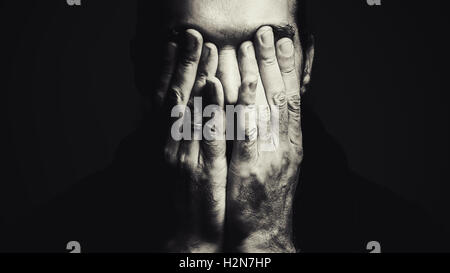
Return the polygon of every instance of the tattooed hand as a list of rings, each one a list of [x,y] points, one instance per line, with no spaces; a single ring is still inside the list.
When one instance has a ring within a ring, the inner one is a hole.
[[[245,252],[295,252],[292,235],[292,208],[299,172],[299,166],[302,160],[302,139],[300,121],[300,83],[296,69],[293,40],[284,37],[275,44],[273,30],[269,27],[262,27],[257,32],[254,44],[250,42],[246,42],[240,47],[238,61],[242,82],[237,105],[247,106],[248,112],[253,111],[257,96],[256,92],[259,78],[261,78],[268,104],[267,113],[259,111],[257,125],[238,118],[238,127],[245,129],[245,140],[234,141],[232,157],[228,173],[227,198],[227,234],[234,251]],[[276,128],[278,124],[279,131],[266,129]]]
[[[168,175],[175,182],[174,203],[176,210],[176,234],[168,244],[168,252],[216,252],[221,249],[224,229],[227,164],[225,152],[226,147],[225,138],[218,135],[225,132],[219,128],[211,133],[217,134],[208,140],[198,138],[198,129],[203,127],[203,119],[195,120],[194,110],[184,112],[184,108],[191,109],[193,97],[200,97],[204,95],[206,104],[224,108],[224,97],[222,85],[215,76],[218,64],[218,53],[215,45],[208,43],[203,44],[202,36],[198,31],[189,29],[184,34],[181,46],[174,43],[170,43],[161,84],[157,96],[161,110],[165,108],[169,117],[175,109],[182,110],[175,120],[171,120],[167,129],[169,133],[164,149],[165,163],[172,168]],[[179,140],[174,136],[188,118],[192,127],[190,138]],[[211,117],[215,119],[223,118],[223,111],[219,110]]]

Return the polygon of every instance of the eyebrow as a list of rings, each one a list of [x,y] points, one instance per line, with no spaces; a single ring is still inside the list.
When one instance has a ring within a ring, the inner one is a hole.
[[[268,26],[272,27],[276,41],[282,38],[289,38],[293,40],[296,34],[294,26],[290,24],[271,24],[261,25],[257,27],[253,28],[248,27],[238,31],[224,31],[216,34],[206,31],[206,29],[200,26],[191,24],[182,24],[169,30],[169,38],[173,41],[178,41],[179,37],[181,33],[188,29],[196,29],[204,36],[204,40],[210,42],[217,44],[226,44],[224,43],[236,44],[241,43],[248,40],[253,41],[256,33],[258,29],[264,26]]]

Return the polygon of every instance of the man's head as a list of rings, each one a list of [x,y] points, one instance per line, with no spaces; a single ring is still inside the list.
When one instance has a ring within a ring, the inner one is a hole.
[[[181,27],[198,29],[202,34],[205,40],[214,43],[220,48],[225,46],[238,47],[243,41],[252,40],[254,35],[258,28],[265,25],[270,25],[277,26],[281,29],[290,25],[296,28],[294,0],[192,0],[170,0],[172,4],[168,7],[169,11],[168,23],[170,27],[176,28]]]
[[[304,21],[303,6],[297,4],[298,0],[169,0],[160,5],[155,5],[153,1],[141,1],[139,6],[138,29],[138,53],[136,60],[138,64],[142,61],[142,51],[149,51],[153,47],[157,51],[162,51],[162,47],[155,44],[161,41],[164,45],[165,39],[172,33],[188,28],[197,29],[203,36],[204,41],[214,43],[219,51],[219,67],[217,77],[221,80],[225,90],[226,102],[233,105],[236,101],[240,82],[236,53],[241,43],[254,40],[254,35],[259,28],[268,25],[273,27],[276,38],[288,37],[293,39],[296,51],[296,59],[298,66],[298,72],[304,83],[308,84],[313,57],[313,47],[302,38],[306,36],[306,31],[300,23]],[[158,64],[154,60],[155,56],[161,56],[161,52],[156,52],[153,57],[147,56],[153,60],[151,63]],[[144,47],[142,41],[152,42]],[[149,73],[145,73],[147,78]]]

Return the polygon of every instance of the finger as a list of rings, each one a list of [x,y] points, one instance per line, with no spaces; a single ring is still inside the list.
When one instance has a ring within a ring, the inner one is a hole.
[[[193,95],[199,95],[202,89],[205,87],[207,79],[210,78],[215,77],[217,71],[218,65],[218,53],[217,48],[214,44],[210,43],[205,43],[203,47],[202,54],[200,62],[198,69],[197,78],[193,90]]]
[[[259,75],[257,62],[254,47],[252,42],[244,42],[240,47],[238,56],[239,62],[239,69],[241,80],[241,89],[238,95],[238,104],[247,106],[248,105],[254,105],[256,102],[256,89],[258,82]]]
[[[237,136],[238,138],[235,142],[235,147],[233,150],[233,155],[240,161],[251,161],[257,158],[257,138],[258,134],[256,120],[256,91],[259,77],[258,72],[258,67],[256,59],[254,45],[250,42],[244,42],[239,49],[239,70],[241,75],[242,81],[237,101],[238,105],[236,110],[237,114],[237,127],[238,131]],[[243,133],[244,139],[240,137]]]
[[[201,138],[202,122],[202,111],[201,98],[197,97],[193,100],[192,107],[185,107],[185,114],[183,122],[183,129],[188,131],[188,133],[184,133],[182,140],[176,143],[172,143],[172,145],[178,145],[178,152],[177,156],[178,160],[178,167],[182,170],[188,171],[196,169],[198,164],[199,149],[199,139]]]
[[[270,118],[270,111],[262,85],[259,74],[258,64],[256,59],[254,47],[251,42],[245,42],[241,47],[239,57],[240,70],[244,85],[254,85],[255,92],[250,93],[240,92],[240,105],[251,105],[256,104],[257,109],[257,134],[258,142],[260,142],[259,147],[265,146],[265,144],[272,143],[272,139]],[[248,46],[247,55],[243,51],[246,46]]]
[[[161,75],[161,79],[157,90],[155,96],[156,103],[158,107],[162,107],[163,103],[165,99],[170,82],[172,78],[173,73],[176,63],[177,48],[177,44],[173,42],[168,42],[166,53],[164,57],[163,66]]]
[[[180,144],[178,155],[179,161],[179,166],[182,170],[189,171],[195,170],[197,168],[199,161],[198,162],[199,157],[200,147],[200,141],[196,140],[192,140],[188,141],[182,141]],[[194,125],[194,127],[196,126],[198,125]]]
[[[257,117],[258,123],[258,146],[259,144],[258,150],[261,152],[274,152],[276,149],[278,139],[274,135],[272,131],[277,132],[276,128],[272,128],[271,115],[271,111],[269,105],[262,105],[258,107]]]
[[[219,79],[214,77],[208,79],[204,90],[205,95],[207,98],[207,105],[204,112],[206,118],[203,132],[204,138],[201,142],[201,151],[205,158],[213,161],[218,158],[224,158],[226,151],[225,128],[224,98],[224,93],[222,85]]]
[[[287,98],[291,95],[295,95],[299,94],[300,86],[300,82],[298,76],[295,62],[294,49],[294,45],[292,40],[288,38],[281,38],[277,43],[277,56],[278,62],[280,69],[281,74],[284,84]]]
[[[215,76],[218,64],[218,58],[217,49],[215,45],[211,43],[205,43],[202,50],[202,54],[200,60],[197,71],[197,75],[194,86],[191,93],[191,96],[188,103],[188,107],[193,115],[192,124],[191,122],[193,135],[192,139],[182,141],[179,148],[185,162],[183,164],[189,167],[196,167],[196,163],[200,152],[200,141],[202,138],[203,128],[202,123],[203,125],[203,105],[202,100],[210,96],[209,92],[202,92],[207,84],[207,79]]]
[[[294,55],[294,45],[291,39],[287,38],[282,38],[277,43],[277,56],[286,91],[289,125],[288,133],[291,144],[300,145],[301,140],[300,101],[301,100],[300,93],[300,82],[296,67]]]
[[[168,92],[166,104],[170,112],[176,107],[184,108],[186,106],[196,79],[197,71],[202,49],[203,40],[201,35],[198,31],[191,29],[187,29],[183,41],[183,47],[181,48],[177,64]],[[165,151],[166,159],[168,159],[169,163],[173,163],[177,162],[180,143],[180,140],[175,140],[173,136],[168,138]],[[172,128],[172,132],[177,130],[180,128]],[[171,122],[174,127],[176,123]],[[183,115],[183,111],[181,111],[181,115]],[[186,109],[184,110],[188,111],[190,110]]]
[[[214,216],[216,223],[223,223],[225,218],[226,198],[226,179],[223,179],[228,171],[226,153],[225,126],[224,97],[224,92],[223,87],[219,79],[215,77],[211,77],[207,79],[205,88],[202,91],[206,107],[204,111],[205,120],[204,129],[204,137],[200,144],[200,151],[199,164],[204,168],[203,171],[214,175],[208,180],[208,184],[206,187],[210,193],[203,196],[211,208],[209,211]]]
[[[202,91],[206,84],[207,79],[210,78],[215,77],[217,71],[218,63],[218,56],[217,49],[215,45],[211,43],[205,43],[203,47],[202,54],[198,68],[197,76],[195,82],[188,104],[188,106],[192,109],[193,105],[193,101],[196,96],[201,96]],[[201,111],[204,109],[200,109]]]
[[[255,44],[260,73],[262,81],[266,94],[267,100],[271,110],[271,118],[275,124],[275,122],[279,124],[280,132],[283,135],[287,134],[287,106],[285,88],[279,65],[277,59],[274,40],[274,36],[272,28],[267,26],[261,28],[257,31]]]
[[[239,71],[239,67],[238,63],[236,50],[233,48],[225,47],[220,50],[219,55],[219,65],[217,75],[221,82],[223,86],[224,90],[225,101],[227,105],[235,105],[237,101],[239,91],[239,87],[241,82]]]
[[[190,106],[185,108],[186,114],[184,118],[184,128],[189,128],[189,133],[187,138],[185,134],[185,136],[180,143],[179,146],[178,156],[181,169],[188,170],[194,170],[197,168],[200,148],[200,141],[202,138],[202,120],[203,108],[202,97],[196,97],[189,101]]]
[[[188,101],[195,82],[198,67],[201,55],[203,39],[201,35],[198,31],[189,28],[185,33],[183,41],[183,45],[180,51],[180,55],[172,79],[168,93],[168,102],[170,108],[176,105],[186,105]]]

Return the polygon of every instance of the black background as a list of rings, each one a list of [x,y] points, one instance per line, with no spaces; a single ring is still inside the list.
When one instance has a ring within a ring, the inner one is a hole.
[[[0,175],[0,215],[3,221],[13,221],[26,211],[62,192],[81,179],[107,166],[121,140],[133,131],[142,116],[143,100],[135,85],[133,66],[130,57],[130,41],[134,35],[136,19],[136,0],[82,0],[82,6],[68,6],[65,0],[25,1],[2,1],[0,15],[2,52],[1,93],[3,124],[1,138],[1,154],[7,161]],[[311,21],[316,43],[316,57],[313,69],[313,85],[309,90],[314,108],[330,133],[336,138],[346,152],[351,169],[364,177],[390,189],[407,199],[419,202],[437,219],[450,226],[448,212],[450,208],[448,178],[449,157],[448,68],[448,10],[441,1],[382,0],[382,6],[370,6],[363,0],[321,1],[315,0],[308,4],[308,14]]]

